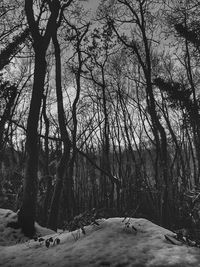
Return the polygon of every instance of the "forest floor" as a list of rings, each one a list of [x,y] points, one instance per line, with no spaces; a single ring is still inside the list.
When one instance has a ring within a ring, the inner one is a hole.
[[[128,219],[118,218],[100,219],[97,224],[86,226],[82,229],[71,232],[64,232],[56,233],[48,229],[43,228],[36,224],[37,236],[44,236],[34,240],[29,240],[23,236],[20,229],[15,229],[8,227],[6,223],[17,220],[17,214],[9,210],[0,209],[0,266],[6,267],[29,266],[63,266],[67,267],[80,266],[113,266],[117,267],[128,266],[152,266],[178,266],[182,267],[195,266],[200,266],[200,248],[189,247],[183,244],[179,245],[173,245],[165,239],[165,235],[173,236],[173,233],[145,219],[132,218]]]

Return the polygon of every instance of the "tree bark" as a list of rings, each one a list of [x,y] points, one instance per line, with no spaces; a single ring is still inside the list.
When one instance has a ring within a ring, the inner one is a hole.
[[[42,3],[39,16],[38,17],[38,21],[35,20],[34,7],[33,0],[25,0],[25,9],[26,15],[30,30],[33,40],[33,46],[35,53],[35,63],[33,87],[29,113],[27,124],[26,154],[25,179],[24,177],[23,195],[22,206],[20,209],[18,216],[18,222],[24,234],[29,237],[33,237],[35,233],[34,223],[36,214],[37,192],[38,188],[37,184],[38,182],[37,178],[38,164],[38,126],[39,118],[41,107],[41,103],[43,95],[45,78],[46,72],[46,53],[53,34],[57,29],[57,26],[56,26],[60,8],[60,1],[56,0],[48,1],[48,6],[50,13],[46,26],[44,35],[42,35],[39,26],[39,20],[43,11],[43,7],[44,2]]]
[[[45,51],[40,51],[40,53],[36,53],[35,60],[34,81],[31,101],[30,108],[27,125],[26,153],[26,158],[25,177],[23,191],[23,197],[22,206],[18,215],[18,220],[19,224],[22,228],[22,230],[26,236],[32,237],[35,233],[34,223],[36,212],[37,191],[38,187],[37,183],[38,159],[38,124],[42,98],[43,94],[45,77],[46,71],[46,66]]]
[[[65,175],[66,175],[70,157],[71,144],[67,130],[65,124],[65,116],[63,102],[62,88],[61,79],[61,62],[60,47],[57,38],[57,32],[55,32],[52,38],[54,46],[55,51],[56,67],[56,91],[57,101],[58,119],[61,136],[62,142],[63,140],[64,150],[62,156],[57,169],[57,178],[54,192],[51,205],[49,217],[48,222],[48,227],[53,230],[57,230],[58,221],[58,217],[60,204],[61,195],[63,188],[63,182]]]

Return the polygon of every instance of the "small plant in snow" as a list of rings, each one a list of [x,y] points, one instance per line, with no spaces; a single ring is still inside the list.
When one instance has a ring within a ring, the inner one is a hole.
[[[130,220],[132,219],[130,218],[126,219],[128,218],[125,217],[122,222],[124,222],[124,230],[129,230],[130,229],[134,230],[135,233],[137,233],[137,230],[133,224],[131,224]],[[125,220],[127,219],[127,221]]]
[[[70,232],[78,229],[82,229],[81,230],[84,235],[85,233],[84,227],[91,224],[98,225],[100,224],[97,221],[97,214],[95,209],[91,210],[93,211],[87,211],[74,217],[74,219],[65,225],[65,229],[69,230]]]
[[[76,242],[80,237],[82,232],[85,236],[86,232],[84,227],[88,225],[99,225],[99,223],[97,221],[97,214],[95,209],[91,210],[93,211],[87,211],[75,217],[74,218],[74,219],[65,225],[65,228],[71,232],[74,239]],[[76,231],[74,230],[78,230]],[[72,232],[74,231],[76,232]]]
[[[80,237],[81,235],[81,229],[79,229],[77,230],[73,232],[72,231],[72,235],[75,241],[77,241]],[[84,232],[82,230],[82,233],[86,234],[85,233],[85,229]]]
[[[36,237],[35,236],[34,241],[39,242],[40,245],[46,244],[45,245],[48,249],[52,244],[52,246],[60,244],[60,239],[57,237],[53,239],[53,237],[52,237],[45,239],[42,237]]]

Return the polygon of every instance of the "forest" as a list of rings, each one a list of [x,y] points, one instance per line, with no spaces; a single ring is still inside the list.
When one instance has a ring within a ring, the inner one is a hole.
[[[99,1],[69,0],[1,0],[0,5],[0,207],[18,212],[18,222],[13,227],[20,227],[26,236],[33,237],[35,233],[34,221],[53,230],[66,227],[80,214],[88,213],[106,217],[144,217],[168,229],[183,228],[193,228],[196,232],[200,232],[200,93],[200,4],[198,0],[103,0]]]

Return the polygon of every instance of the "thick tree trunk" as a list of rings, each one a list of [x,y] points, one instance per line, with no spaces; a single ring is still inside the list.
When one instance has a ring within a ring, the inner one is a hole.
[[[25,175],[23,191],[23,202],[18,217],[18,222],[22,228],[25,235],[31,237],[35,234],[34,224],[36,212],[37,190],[37,181],[38,159],[38,124],[41,106],[41,102],[43,95],[45,78],[46,70],[46,60],[45,58],[47,50],[53,34],[57,29],[57,19],[59,15],[60,7],[60,1],[56,0],[48,1],[48,6],[45,6],[50,10],[45,10],[49,16],[46,22],[46,26],[45,31],[41,35],[40,22],[41,14],[42,14],[44,6],[43,7],[44,1],[40,7],[41,8],[39,16],[35,16],[35,11],[36,11],[33,0],[25,0],[25,9],[27,20],[29,26],[33,41],[33,46],[35,53],[35,61],[34,78],[31,102],[27,125],[26,154],[26,158]],[[67,7],[71,2],[69,0]]]
[[[42,98],[43,94],[45,77],[46,71],[46,67],[45,52],[41,51],[35,54],[35,61],[34,80],[30,108],[27,125],[26,155],[25,177],[24,181],[22,206],[18,215],[18,222],[22,229],[23,233],[27,236],[32,237],[35,233],[34,223],[36,212],[37,190],[37,181],[38,159],[38,124]]]

